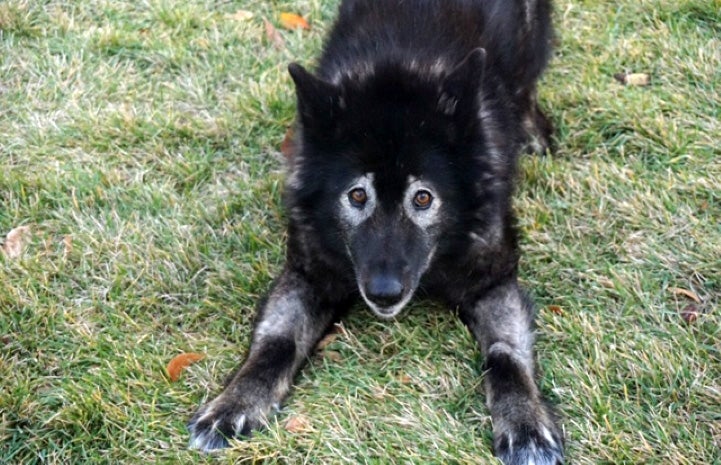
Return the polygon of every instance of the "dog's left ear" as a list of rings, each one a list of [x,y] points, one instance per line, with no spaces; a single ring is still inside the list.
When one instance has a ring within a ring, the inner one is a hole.
[[[458,116],[465,119],[478,112],[480,101],[480,91],[486,59],[486,51],[482,48],[475,48],[464,59],[442,82],[438,104],[438,109],[443,113],[449,116]]]
[[[322,126],[330,124],[340,108],[341,91],[338,87],[315,76],[300,65],[296,63],[292,63],[288,66],[288,70],[295,84],[297,97],[298,111],[299,116],[304,127],[308,128],[321,125]]]

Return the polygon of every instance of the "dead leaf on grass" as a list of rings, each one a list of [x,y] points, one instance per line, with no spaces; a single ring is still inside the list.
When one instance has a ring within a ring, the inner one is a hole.
[[[266,37],[273,46],[278,49],[283,49],[285,46],[285,42],[283,38],[276,28],[266,19],[264,19]]]
[[[293,415],[285,422],[284,429],[291,433],[299,433],[307,431],[311,429],[311,424],[310,420],[306,417],[302,415]]]
[[[560,306],[556,305],[550,305],[549,304],[548,309],[552,313],[556,315],[562,316],[564,315],[564,311],[563,310]]]
[[[692,300],[697,303],[701,303],[702,302],[699,296],[695,293],[689,290],[677,287],[673,287],[668,289],[676,296],[682,295]]]
[[[316,347],[316,351],[323,351],[324,349],[338,338],[338,334],[333,333],[329,333],[321,339],[318,343]]]
[[[338,363],[342,361],[342,356],[339,352],[335,351],[323,351],[322,353],[323,357],[324,357],[335,363]]]
[[[172,382],[178,381],[183,370],[193,363],[194,363],[205,358],[205,354],[195,353],[183,353],[174,357],[168,364],[166,369],[169,377]]]
[[[21,256],[25,246],[30,237],[30,227],[26,226],[19,226],[10,231],[7,235],[4,243],[1,249],[8,258],[12,259],[16,259]]]
[[[279,16],[279,21],[282,27],[289,30],[300,29],[308,30],[310,27],[309,23],[301,16],[297,14],[288,12],[282,12]]]

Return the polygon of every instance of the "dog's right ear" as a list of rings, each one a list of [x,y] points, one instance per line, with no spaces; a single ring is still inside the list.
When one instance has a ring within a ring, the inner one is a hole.
[[[444,80],[441,87],[441,95],[438,106],[441,111],[450,117],[456,114],[462,114],[461,119],[467,119],[469,115],[476,113],[480,104],[479,97],[486,59],[486,51],[482,48],[475,48],[464,59]]]
[[[330,124],[340,110],[341,92],[337,86],[318,78],[308,71],[302,66],[296,63],[292,63],[288,66],[288,70],[295,84],[297,97],[298,111],[302,123],[305,127]]]

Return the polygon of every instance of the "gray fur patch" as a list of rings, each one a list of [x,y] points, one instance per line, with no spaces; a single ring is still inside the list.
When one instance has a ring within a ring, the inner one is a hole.
[[[368,173],[355,179],[343,192],[339,200],[339,217],[348,227],[355,227],[367,220],[372,215],[376,208],[377,199],[375,189],[373,185],[374,173]],[[348,196],[351,191],[360,187],[365,190],[367,197],[366,203],[360,208],[351,204]]]
[[[408,186],[404,195],[403,206],[405,214],[411,221],[423,230],[425,230],[441,221],[441,215],[442,199],[437,196],[435,188],[429,183],[413,176],[409,176],[407,182]],[[433,197],[431,204],[427,209],[418,209],[414,207],[413,200],[417,192],[423,190],[428,191]]]

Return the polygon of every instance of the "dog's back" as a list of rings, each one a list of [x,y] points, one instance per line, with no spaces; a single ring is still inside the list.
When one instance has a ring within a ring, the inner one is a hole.
[[[370,77],[380,68],[395,67],[411,71],[415,78],[445,76],[473,50],[480,47],[486,51],[484,81],[484,88],[494,99],[502,101],[500,106],[511,111],[509,117],[518,119],[524,132],[520,137],[533,144],[534,151],[543,152],[550,146],[551,124],[536,106],[536,81],[546,67],[551,53],[552,31],[550,19],[550,0],[424,0],[410,1],[388,0],[347,0],[342,3],[339,16],[326,42],[317,70],[317,75],[322,79],[335,84],[356,83]]]
[[[339,17],[327,41],[318,69],[319,77],[335,82],[342,74],[354,73],[361,75],[374,63],[391,62],[423,67],[429,70],[447,71],[457,64],[474,48],[483,47],[487,54],[486,67],[504,82],[518,89],[528,87],[539,77],[550,56],[551,30],[549,16],[550,6],[547,0],[422,0],[411,2],[392,0],[351,0],[342,3]]]

